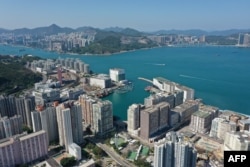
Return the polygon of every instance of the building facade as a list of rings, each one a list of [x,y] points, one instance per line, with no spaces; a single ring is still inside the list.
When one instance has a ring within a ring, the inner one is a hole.
[[[169,104],[165,102],[161,102],[161,103],[152,106],[141,110],[140,115],[140,137],[145,140],[147,140],[154,134],[158,131],[162,129],[167,128],[169,125],[168,119],[169,109],[170,108]]]
[[[129,134],[138,136],[138,129],[140,126],[140,105],[138,104],[131,104],[133,105],[129,106],[127,113],[127,130]]]
[[[20,135],[10,138],[4,140],[0,140],[0,166],[6,167],[10,167],[18,165],[27,164],[35,160],[41,160],[46,158],[48,154],[48,143],[46,133],[44,130],[29,134],[24,134]]]
[[[96,134],[101,136],[106,134],[106,133],[111,131],[112,129],[113,131],[113,107],[111,102],[107,100],[103,101],[98,101],[97,103],[93,104],[93,128]]]
[[[112,69],[110,69],[109,72],[111,80],[117,82],[124,80],[125,80],[125,70],[124,69],[114,68]]]
[[[181,137],[177,136],[175,132],[171,132],[166,135],[166,138],[163,139],[155,143],[154,148],[154,167],[195,167],[196,165],[197,152],[196,151],[191,145],[192,144],[183,141]]]

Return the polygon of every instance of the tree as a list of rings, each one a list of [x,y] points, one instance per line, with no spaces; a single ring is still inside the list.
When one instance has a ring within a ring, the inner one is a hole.
[[[104,155],[104,151],[100,148],[97,146],[95,146],[93,150],[93,153],[97,156],[95,157],[99,158]]]
[[[139,167],[151,167],[151,165],[148,161],[147,163],[144,159],[139,159],[135,161],[134,160],[135,165]]]
[[[83,149],[82,150],[82,157],[84,157],[88,159],[92,158],[91,154],[86,151]]]
[[[23,131],[27,131],[28,135],[29,134],[33,132],[32,128],[28,127],[27,125],[23,125],[22,128]]]
[[[70,167],[75,165],[76,163],[75,157],[71,156],[73,157],[66,157],[62,159],[61,158],[60,164],[64,167]]]

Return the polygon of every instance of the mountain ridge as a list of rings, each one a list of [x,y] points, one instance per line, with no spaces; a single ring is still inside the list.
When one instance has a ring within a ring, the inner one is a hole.
[[[47,26],[32,28],[20,28],[12,30],[7,29],[3,28],[0,28],[0,34],[3,33],[13,33],[17,35],[25,34],[38,35],[51,35],[59,33],[69,33],[73,32],[90,31],[103,31],[110,32],[119,33],[130,36],[152,35],[162,35],[173,34],[192,35],[196,36],[207,35],[224,36],[228,36],[233,34],[244,33],[248,33],[250,32],[250,28],[248,29],[232,29],[222,30],[206,31],[201,29],[197,29],[177,30],[179,29],[163,30],[165,29],[154,31],[149,32],[143,31],[139,31],[135,29],[127,27],[126,28],[118,27],[111,27],[100,29],[101,28],[96,28],[89,26],[85,26],[79,27],[74,29],[69,27],[61,27],[55,24],[50,24],[52,25]]]

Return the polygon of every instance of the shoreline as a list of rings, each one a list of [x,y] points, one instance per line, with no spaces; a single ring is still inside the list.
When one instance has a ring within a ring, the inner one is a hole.
[[[133,52],[143,50],[147,50],[159,48],[172,48],[172,47],[176,48],[180,48],[197,47],[227,47],[244,48],[250,48],[250,47],[241,47],[237,45],[216,45],[212,44],[192,45],[194,44],[188,45],[173,45],[169,46],[167,45],[161,46],[157,46],[148,48],[144,48],[129,50],[122,50],[118,52],[112,53],[97,54],[87,53],[83,54],[71,52],[64,52],[50,51],[46,49],[38,48],[31,47],[22,45],[16,45],[12,44],[0,43],[0,46],[7,46],[23,48],[33,49],[37,49],[42,50],[48,52],[56,53],[59,54],[63,54],[75,56],[111,56],[119,54]]]

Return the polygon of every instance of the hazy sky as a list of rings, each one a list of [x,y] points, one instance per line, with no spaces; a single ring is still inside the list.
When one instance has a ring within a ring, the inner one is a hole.
[[[163,29],[191,29],[218,30],[237,28],[250,28],[250,0],[0,0],[0,27],[8,29],[23,28],[23,27],[32,28],[42,26],[47,26],[53,23],[63,27],[70,27],[75,28],[83,26],[90,26],[100,28],[112,27],[116,26],[123,27],[129,27],[144,31],[151,31]]]

